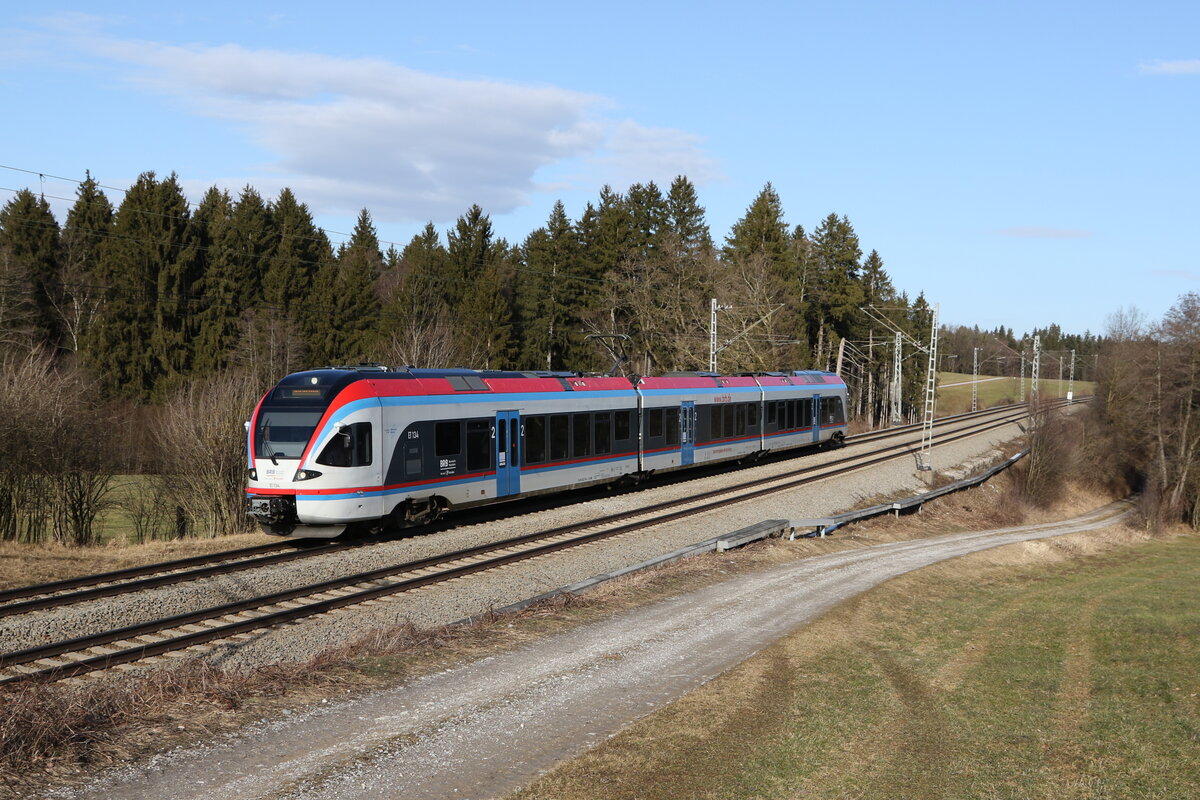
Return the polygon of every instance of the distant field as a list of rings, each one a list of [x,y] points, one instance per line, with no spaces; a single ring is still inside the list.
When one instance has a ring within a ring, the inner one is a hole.
[[[939,372],[938,415],[952,414],[971,410],[972,375],[963,373]],[[1020,379],[980,375],[978,379],[978,403],[981,408],[1020,400]],[[1049,380],[1042,378],[1039,383],[1040,393],[1043,398],[1066,397],[1069,381]],[[1073,390],[1075,398],[1094,393],[1094,383],[1076,380]],[[1027,395],[1032,389],[1031,382],[1027,377],[1025,387]]]

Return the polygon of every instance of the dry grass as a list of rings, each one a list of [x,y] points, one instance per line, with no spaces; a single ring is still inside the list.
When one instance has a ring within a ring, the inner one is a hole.
[[[339,695],[368,691],[516,647],[568,627],[600,619],[629,608],[783,562],[833,551],[963,530],[1018,524],[1021,511],[1009,503],[1008,479],[1001,475],[986,485],[927,504],[921,513],[899,518],[884,517],[840,530],[834,537],[786,542],[763,542],[717,556],[698,557],[610,581],[581,597],[560,596],[533,606],[516,615],[487,615],[472,625],[424,629],[410,624],[366,632],[360,639],[306,664],[278,666],[249,672],[225,672],[196,662],[117,678],[82,681],[71,685],[32,685],[0,693],[0,798],[21,796],[22,788],[75,781],[101,769],[179,745],[196,742],[272,714]],[[96,562],[56,564],[54,558],[69,559],[75,552],[46,550],[44,578],[188,555],[219,543],[222,548],[241,545],[235,538],[148,544],[140,547],[91,549],[86,555],[109,558],[104,568]],[[1078,491],[1055,509],[1035,512],[1032,519],[1063,518],[1100,505],[1108,499]]]
[[[266,541],[261,534],[244,534],[213,539],[189,539],[151,542],[138,545],[130,545],[114,542],[104,546],[85,548],[75,548],[52,544],[40,545],[26,545],[0,542],[0,590],[169,560],[262,544]]]

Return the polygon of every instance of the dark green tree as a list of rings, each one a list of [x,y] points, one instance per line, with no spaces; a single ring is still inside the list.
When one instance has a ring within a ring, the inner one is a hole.
[[[223,371],[232,363],[241,339],[241,325],[243,313],[262,304],[263,275],[268,269],[278,235],[269,210],[257,191],[247,185],[231,209],[226,223],[215,233],[207,250],[205,268],[199,282],[200,304],[196,320],[195,371],[202,374]]]
[[[4,296],[0,298],[0,336],[7,342],[30,348],[41,344],[55,350],[59,343],[61,325],[54,302],[60,294],[58,268],[60,230],[47,201],[27,189],[22,189],[0,210],[0,290]]]
[[[380,305],[375,286],[382,273],[383,260],[376,231],[369,212],[364,208],[360,213],[350,240],[340,247],[337,256],[337,272],[324,306],[329,316],[330,327],[326,350],[332,360],[351,363],[370,360],[380,315]]]
[[[114,210],[111,203],[89,173],[77,189],[75,202],[69,211],[62,232],[61,243],[59,295],[55,303],[62,328],[62,346],[72,352],[77,352],[98,311],[101,297],[98,273],[101,248],[112,233]]]
[[[584,351],[579,313],[587,292],[596,288],[582,280],[579,238],[560,201],[555,204],[546,226],[537,230],[527,238],[521,252],[522,267],[517,275],[517,309],[519,313],[521,349],[518,365],[532,369],[582,369],[581,359],[589,355]]]
[[[185,326],[186,306],[179,301],[185,282],[175,276],[186,271],[184,245],[189,219],[188,205],[174,174],[160,182],[152,171],[142,174],[126,194],[115,215],[113,235],[102,248],[97,274],[105,290],[104,304],[85,340],[86,359],[107,395],[137,400],[149,399],[157,383],[168,371],[165,361],[175,362],[178,352],[155,352],[155,330],[177,330]],[[165,272],[169,277],[163,283],[178,288],[159,305],[159,286]],[[169,337],[159,336],[163,347],[173,347]]]

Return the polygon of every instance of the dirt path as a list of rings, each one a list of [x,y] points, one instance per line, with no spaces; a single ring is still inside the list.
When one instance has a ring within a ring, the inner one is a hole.
[[[514,790],[559,760],[580,751],[737,664],[767,644],[834,605],[895,576],[949,558],[1005,544],[1104,527],[1125,511],[1124,504],[1115,504],[1067,522],[892,543],[803,560],[686,594],[542,640],[524,649],[439,673],[402,686],[253,728],[204,748],[172,753],[82,790],[48,795],[77,798],[369,798],[484,798]]]

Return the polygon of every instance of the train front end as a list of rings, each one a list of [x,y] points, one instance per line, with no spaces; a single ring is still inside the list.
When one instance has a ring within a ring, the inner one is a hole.
[[[247,510],[265,532],[289,538],[330,538],[341,534],[348,525],[376,520],[382,516],[380,461],[377,457],[380,403],[372,383],[354,371],[329,369],[296,373],[285,378],[263,397],[247,425]]]

